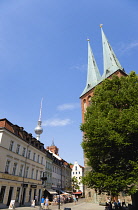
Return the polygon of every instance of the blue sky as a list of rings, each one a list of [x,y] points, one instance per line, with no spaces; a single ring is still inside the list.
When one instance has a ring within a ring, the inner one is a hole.
[[[31,133],[35,136],[34,130],[39,116],[40,102],[43,96],[43,103],[42,118],[44,130],[40,140],[47,146],[51,145],[53,138],[56,146],[59,148],[59,155],[67,161],[73,163],[77,160],[80,165],[83,165],[83,153],[80,145],[82,140],[82,134],[80,130],[81,118],[80,96],[86,84],[87,62],[87,43],[86,39],[89,38],[97,64],[102,74],[103,72],[103,62],[101,33],[99,25],[103,23],[103,29],[117,57],[127,73],[133,70],[138,72],[138,4],[138,0],[117,0],[113,1],[109,0],[16,0],[0,0],[0,82],[1,86],[0,97],[0,118],[6,118],[13,123],[23,127],[27,132]]]

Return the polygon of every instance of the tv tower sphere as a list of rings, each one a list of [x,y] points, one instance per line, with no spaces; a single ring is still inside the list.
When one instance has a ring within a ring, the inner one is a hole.
[[[42,135],[43,129],[41,126],[41,121],[38,121],[38,125],[36,127],[34,131],[35,131],[35,133],[40,135],[41,133]]]

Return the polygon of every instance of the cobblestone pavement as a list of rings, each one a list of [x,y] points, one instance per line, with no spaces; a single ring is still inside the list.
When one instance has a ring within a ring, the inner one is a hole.
[[[60,205],[60,210],[64,210],[66,208],[71,208],[71,210],[103,210],[106,208],[103,206],[99,206],[99,204],[87,203],[86,203],[84,199],[80,199],[77,203],[76,205],[73,203],[68,203]],[[14,209],[19,210],[40,210],[40,207],[38,206],[34,207],[36,208],[32,207],[17,207]],[[50,205],[49,208],[49,210],[59,210],[59,206],[57,205]],[[6,210],[9,208],[5,209]]]

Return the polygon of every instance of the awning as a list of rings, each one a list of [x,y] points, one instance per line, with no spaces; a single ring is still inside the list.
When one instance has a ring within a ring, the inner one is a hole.
[[[51,189],[47,189],[47,191],[51,194],[59,194],[57,192]]]
[[[73,194],[78,195],[76,194],[80,195],[83,193],[81,192],[73,192]]]

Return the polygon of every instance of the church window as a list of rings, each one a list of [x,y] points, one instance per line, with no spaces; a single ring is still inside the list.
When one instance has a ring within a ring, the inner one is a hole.
[[[88,103],[90,106],[91,102],[91,96],[89,96],[88,99]]]
[[[86,100],[84,98],[83,104],[84,112],[86,112],[87,104],[86,105]]]

